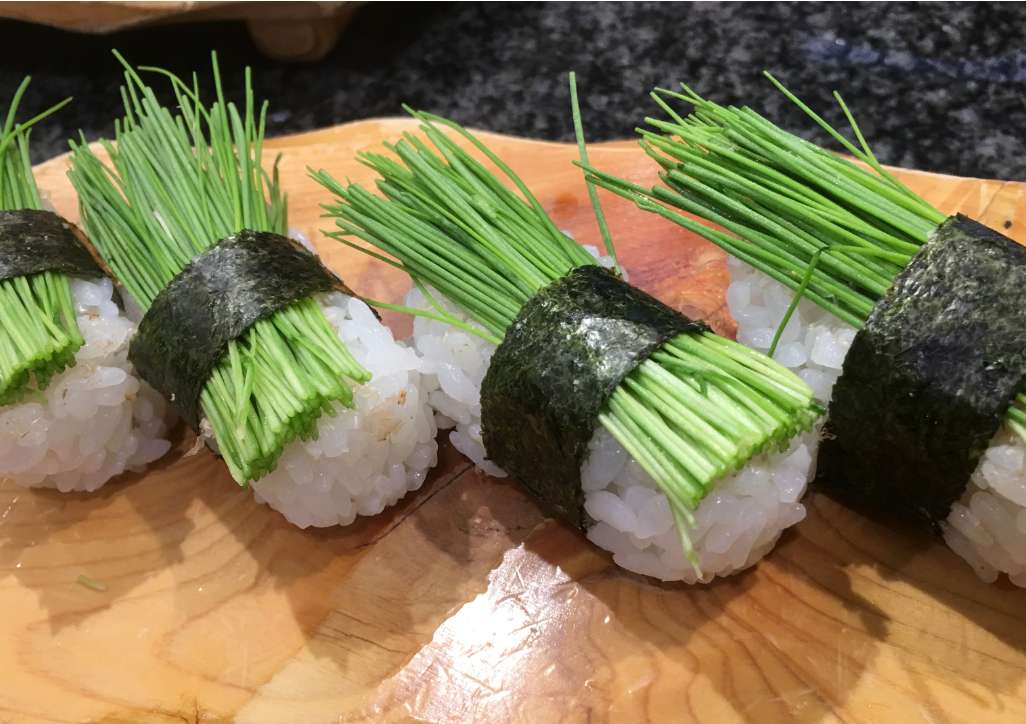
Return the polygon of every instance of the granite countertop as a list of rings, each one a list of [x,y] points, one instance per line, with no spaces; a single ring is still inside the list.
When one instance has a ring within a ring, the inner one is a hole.
[[[30,112],[68,94],[77,101],[34,134],[37,161],[66,150],[66,138],[81,129],[89,140],[112,132],[112,110],[118,107],[119,70],[108,49],[115,45],[134,62],[163,65],[179,72],[208,68],[208,49],[218,48],[229,94],[240,88],[242,64],[254,66],[257,91],[271,100],[269,135],[300,131],[365,117],[398,114],[402,101],[490,130],[551,139],[570,138],[565,72],[576,69],[584,101],[586,127],[590,140],[625,137],[654,106],[646,95],[650,87],[685,80],[702,93],[724,103],[746,102],[775,120],[823,141],[823,136],[758,75],[766,67],[832,122],[842,120],[829,93],[840,88],[883,162],[954,174],[1002,178],[1026,178],[1023,129],[1026,125],[1026,52],[1021,45],[1026,9],[1022,4],[786,3],[742,4],[510,4],[375,4],[362,9],[329,57],[310,65],[282,65],[259,56],[240,23],[161,27],[102,36],[86,36],[12,22],[0,22],[5,58],[0,74],[0,96],[7,98],[24,73],[35,77],[25,108]]]

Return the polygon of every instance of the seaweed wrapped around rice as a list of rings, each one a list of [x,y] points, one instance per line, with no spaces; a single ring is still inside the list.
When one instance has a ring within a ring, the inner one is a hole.
[[[648,190],[591,168],[588,175],[596,182],[709,239],[733,255],[728,303],[739,324],[738,340],[769,353],[804,378],[823,399],[831,399],[816,481],[827,493],[876,517],[899,518],[936,532],[988,582],[1004,572],[1019,586],[1026,581],[1026,471],[1026,269],[1026,247],[964,216],[945,217],[878,163],[841,96],[837,99],[860,144],[855,146],[770,76],[771,81],[863,165],[858,165],[782,130],[750,109],[718,106],[685,86],[682,93],[660,90],[654,95],[670,120],[650,119],[641,144],[662,167],[665,185]],[[695,110],[685,118],[669,105],[674,99],[690,103]],[[680,211],[714,222],[720,228],[705,226]]]
[[[514,475],[548,513],[581,530],[624,568],[666,580],[705,581],[750,567],[771,549],[782,531],[805,517],[800,501],[811,466],[811,427],[820,412],[808,386],[776,363],[714,333],[624,282],[608,237],[605,255],[579,245],[556,227],[523,182],[475,136],[450,120],[412,111],[431,146],[412,133],[388,147],[394,156],[364,152],[360,159],[379,173],[378,197],[357,184],[340,184],[326,170],[313,174],[336,198],[324,208],[337,219],[337,239],[382,259],[388,253],[416,282],[404,308],[381,304],[415,314],[414,342],[430,369],[430,399],[455,445],[490,475]],[[521,194],[514,193],[443,129],[451,130],[501,170]],[[377,251],[349,241],[346,237],[362,239]]]
[[[93,491],[127,470],[139,472],[169,451],[168,412],[161,398],[141,380],[127,357],[128,346],[136,324],[127,317],[112,284],[88,250],[79,230],[55,213],[44,209],[29,160],[29,128],[65,104],[58,104],[23,124],[15,122],[19,102],[28,84],[28,78],[18,88],[0,125],[0,374],[0,477],[22,486],[55,488],[63,492]]]
[[[233,479],[300,527],[348,525],[359,515],[375,515],[422,485],[436,458],[435,426],[426,398],[418,354],[393,338],[387,327],[312,252],[287,236],[287,202],[278,182],[277,163],[268,173],[263,166],[263,132],[268,104],[256,107],[247,69],[245,103],[241,110],[223,97],[214,54],[215,103],[204,105],[197,89],[166,73],[178,103],[175,114],[164,107],[136,70],[125,61],[124,117],[117,122],[115,140],[102,142],[111,162],[108,168],[85,142],[72,143],[71,179],[80,195],[83,220],[101,257],[110,265],[126,293],[145,312],[131,354],[142,373],[225,463]]]

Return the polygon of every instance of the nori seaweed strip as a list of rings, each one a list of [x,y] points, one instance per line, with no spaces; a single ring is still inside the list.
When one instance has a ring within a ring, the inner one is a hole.
[[[817,483],[844,502],[878,512],[894,513],[938,528],[962,493],[1026,375],[1026,307],[1022,302],[1026,281],[1026,248],[961,214],[944,222],[898,277],[855,338],[833,392],[824,441],[820,451]]]
[[[33,209],[0,211],[0,281],[49,271],[60,272],[73,276],[92,278],[106,276],[80,237],[81,232],[72,224],[53,212]]]
[[[580,471],[601,410],[622,380],[666,341],[682,333],[705,331],[707,326],[691,320],[601,268],[589,265],[577,268],[539,291],[525,303],[494,354],[481,387],[483,441],[489,458],[523,483],[549,513],[585,531],[591,522],[584,510]]]
[[[156,297],[141,322],[137,334],[130,345],[129,356],[143,379],[169,399],[188,424],[198,431],[200,394],[211,373],[226,351],[230,341],[240,337],[256,322],[293,303],[319,292],[338,290],[353,296],[351,290],[314,255],[292,240],[271,232],[245,230],[226,238],[192,260]]]

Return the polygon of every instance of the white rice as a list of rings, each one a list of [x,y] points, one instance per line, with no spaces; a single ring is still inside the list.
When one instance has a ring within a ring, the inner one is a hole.
[[[126,470],[138,472],[170,450],[170,442],[165,438],[169,410],[161,397],[137,378],[127,358],[128,345],[136,326],[114,304],[112,282],[105,278],[93,281],[72,279],[71,290],[84,343],[76,355],[76,365],[55,377],[44,391],[34,394],[22,402],[0,409],[0,476],[23,486],[56,488],[61,491],[92,491]]]
[[[352,354],[374,376],[370,382],[354,387],[354,409],[336,404],[336,414],[321,416],[316,440],[291,442],[285,449],[274,471],[252,484],[256,499],[269,505],[298,527],[348,525],[359,515],[375,515],[424,483],[428,470],[437,463],[436,424],[427,401],[428,387],[418,355],[404,344],[395,341],[390,330],[377,319],[363,301],[335,292],[318,297],[324,313]]]
[[[1026,587],[1026,447],[1021,438],[1003,426],[991,442],[960,501],[955,503],[943,528],[944,537],[949,546],[972,566],[984,581],[995,581],[1000,572],[1006,572],[1013,583]],[[774,359],[798,373],[812,388],[820,400],[828,402],[845,356],[854,338],[855,329],[803,298],[784,332]],[[793,296],[789,289],[741,261],[731,258],[729,262],[732,280],[727,293],[728,306],[738,323],[738,341],[761,351],[767,351],[778,323],[782,318]]]
[[[613,554],[615,563],[629,570],[669,581],[703,582],[741,570],[755,563],[771,549],[783,530],[805,518],[805,508],[799,503],[811,475],[814,432],[795,440],[787,452],[760,455],[740,472],[717,483],[695,512],[696,527],[688,532],[699,556],[701,578],[684,557],[683,547],[666,498],[652,479],[604,429],[599,428],[590,442],[590,452],[582,468],[582,486],[585,492],[585,509],[596,522],[586,533],[592,542]],[[481,436],[480,388],[495,345],[443,323],[418,317],[414,323],[414,345],[423,356],[429,396],[440,428],[453,428],[449,435],[453,445],[487,473],[499,477],[507,474],[487,459]],[[428,308],[429,304],[418,290],[413,290],[405,301],[411,307]],[[445,307],[460,319],[468,318],[448,303]]]

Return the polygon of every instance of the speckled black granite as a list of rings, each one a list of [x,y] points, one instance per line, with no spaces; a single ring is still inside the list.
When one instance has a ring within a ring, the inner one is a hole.
[[[136,62],[162,64],[180,72],[205,66],[208,48],[219,48],[232,91],[240,85],[236,69],[246,62],[255,66],[258,92],[271,98],[270,134],[314,128],[363,117],[396,114],[402,100],[486,129],[553,139],[570,138],[564,71],[573,68],[579,73],[590,139],[624,137],[652,107],[645,93],[653,85],[684,80],[721,102],[748,102],[774,119],[811,134],[812,126],[769,88],[758,72],[768,67],[817,109],[830,108],[832,89],[842,89],[884,162],[957,174],[1006,178],[1026,178],[1026,48],[1023,44],[1026,10],[1024,4],[786,3],[741,4],[374,4],[361,11],[333,53],[317,64],[285,66],[261,58],[238,23],[155,28],[102,37],[81,36],[10,22],[0,23],[0,46],[5,50],[0,76],[0,96],[6,97],[23,74],[31,72],[37,81],[26,103],[35,110],[47,100],[74,93],[78,102],[36,133],[38,160],[63,151],[65,136],[81,127],[89,138],[108,133],[117,103],[118,69],[106,50],[114,44]],[[840,115],[832,109],[824,114],[835,122]]]

